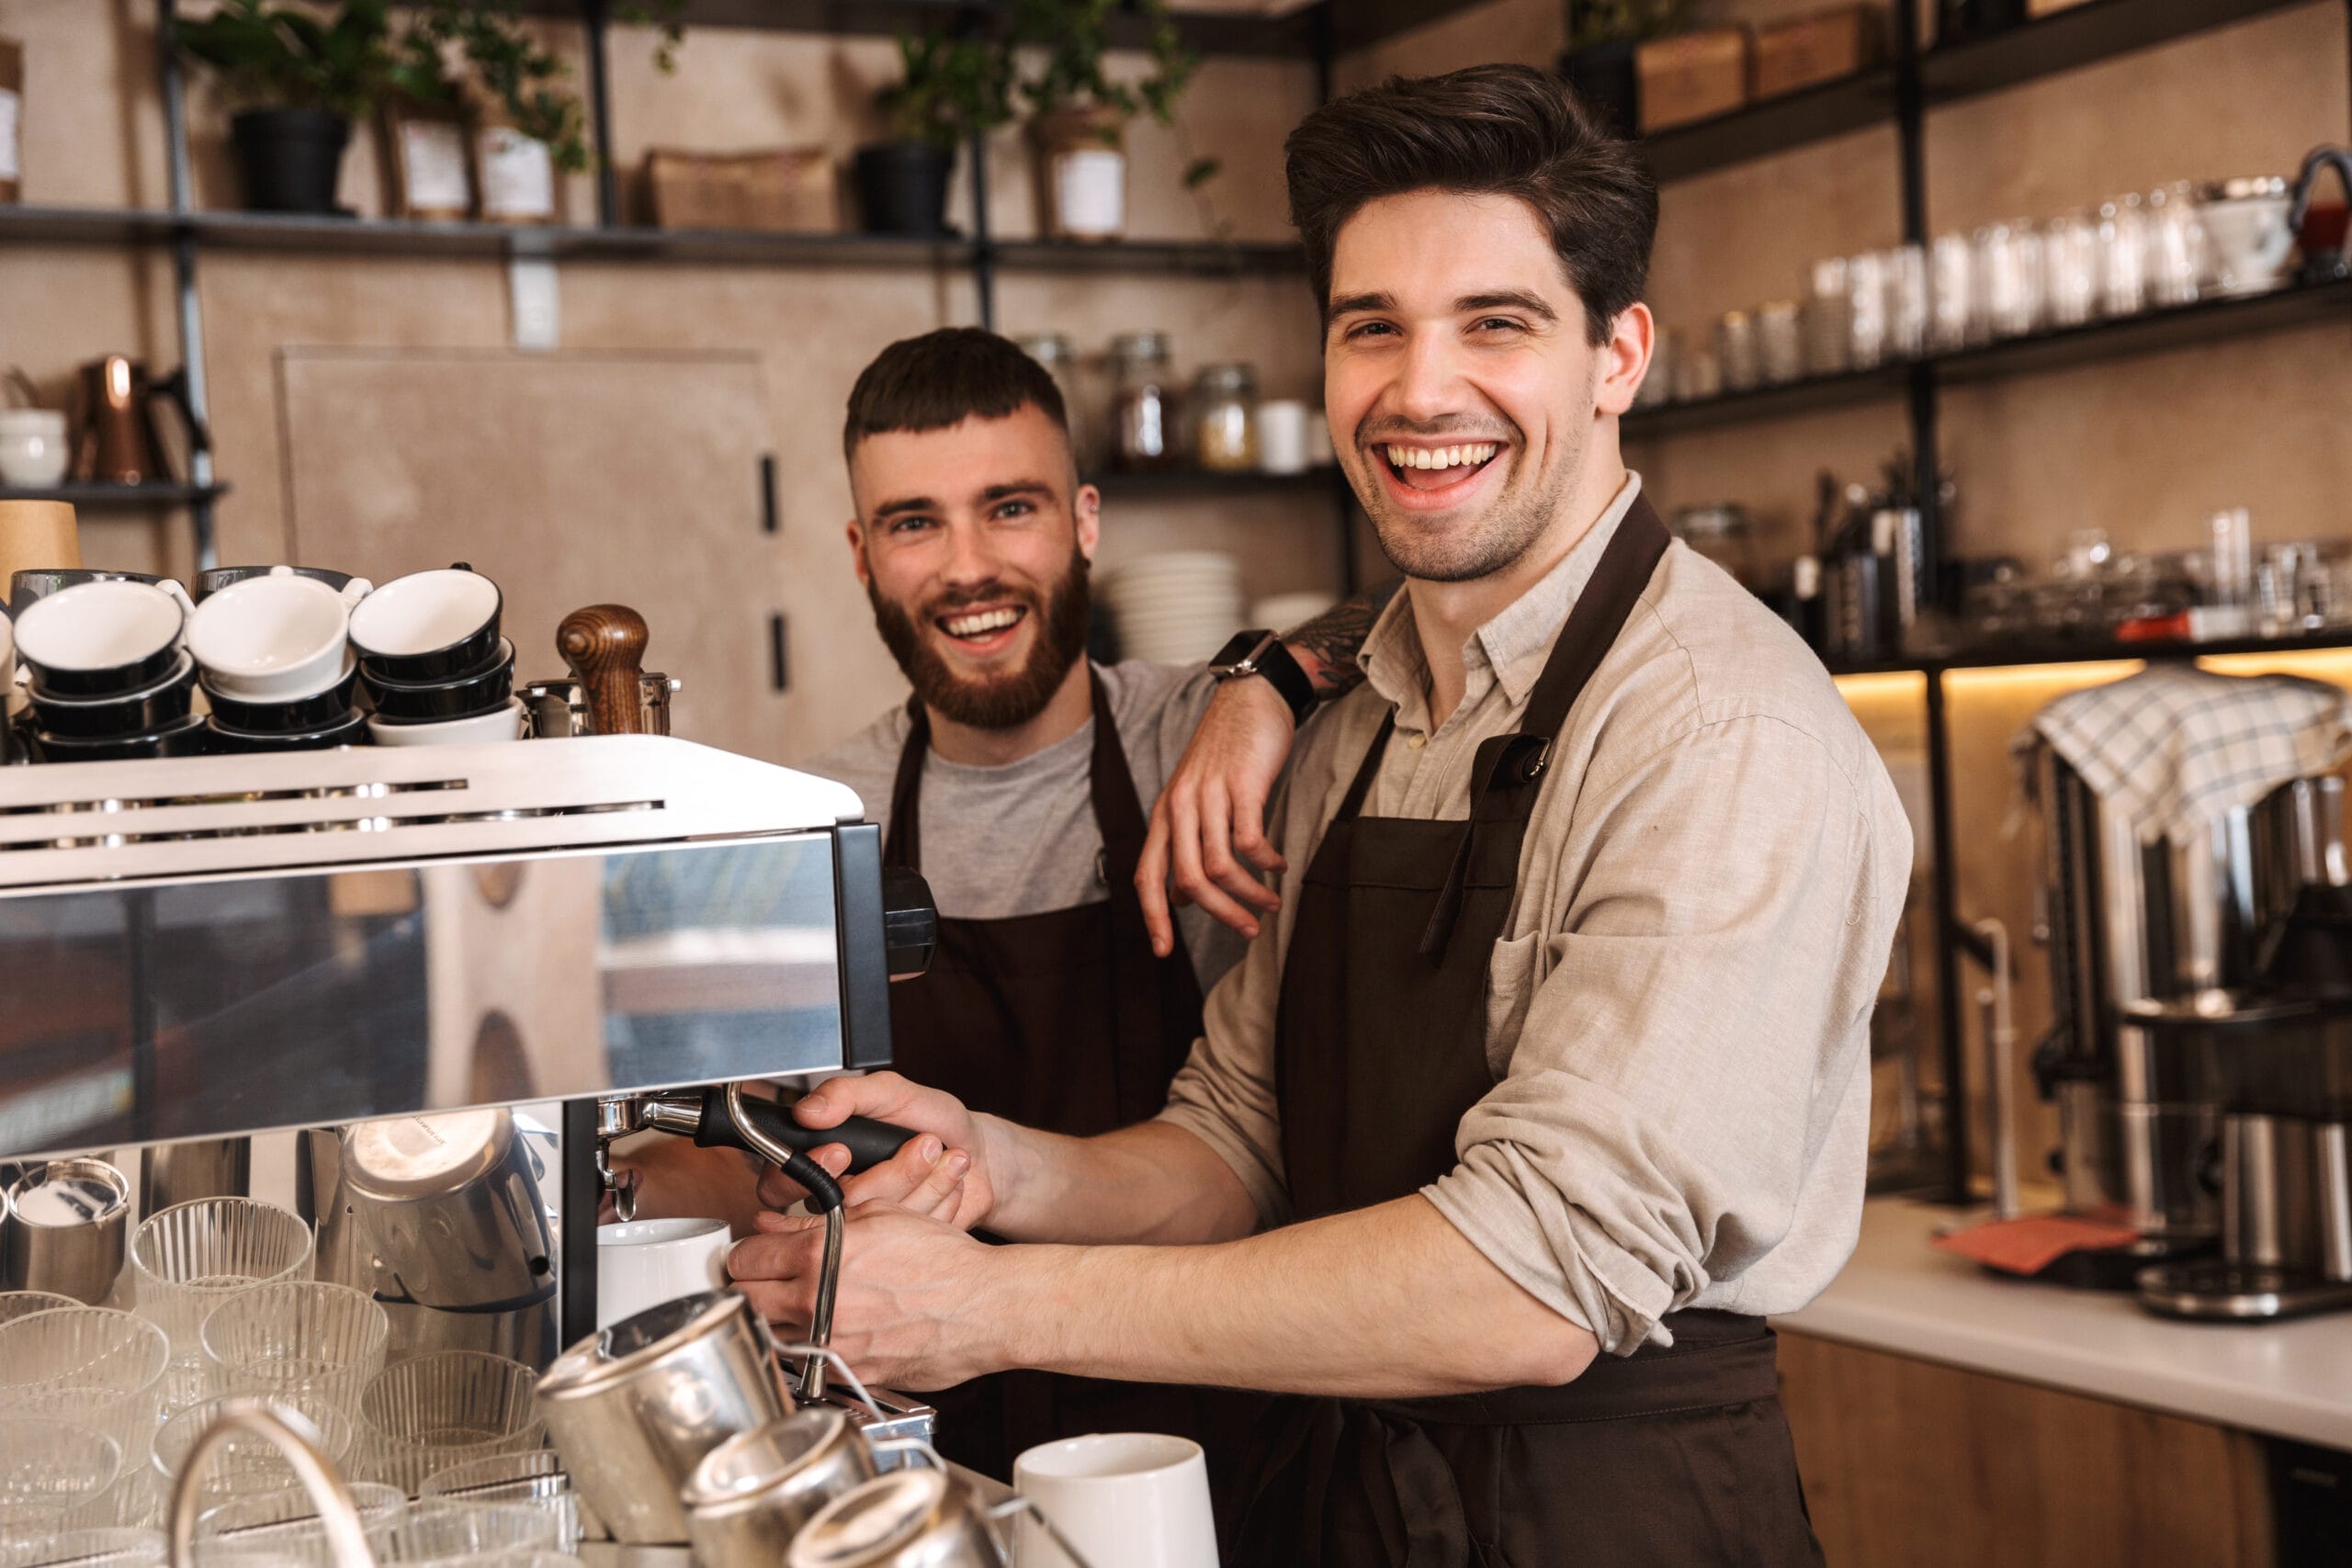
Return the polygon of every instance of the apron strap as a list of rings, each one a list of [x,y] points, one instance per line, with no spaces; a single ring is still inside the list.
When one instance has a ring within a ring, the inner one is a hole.
[[[898,762],[891,797],[889,821],[881,854],[884,865],[898,865],[921,872],[919,809],[920,784],[929,748],[930,736],[926,711],[919,697],[910,695],[907,703],[911,723]]]
[[[1480,822],[1527,822],[1541,791],[1537,788],[1566,716],[1629,619],[1671,539],[1645,496],[1637,494],[1574,605],[1534,687],[1519,730],[1483,740],[1473,764],[1472,806],[1449,871],[1419,945],[1419,957],[1433,966],[1442,965],[1462,907],[1473,842]]]

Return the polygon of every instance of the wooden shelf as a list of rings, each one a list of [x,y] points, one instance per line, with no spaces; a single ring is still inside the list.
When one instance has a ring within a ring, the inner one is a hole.
[[[226,484],[200,486],[174,482],[130,484],[72,482],[51,487],[0,487],[0,502],[35,500],[60,501],[73,504],[80,511],[124,511],[186,506],[199,501],[216,501],[229,492]]]
[[[2291,285],[2258,296],[2217,299],[1944,353],[1873,368],[1633,412],[1623,423],[1628,439],[1665,436],[1730,424],[1780,418],[1891,396],[1902,390],[1911,366],[1926,366],[1946,385],[1962,385],[2335,321],[2352,325],[2352,279]]]

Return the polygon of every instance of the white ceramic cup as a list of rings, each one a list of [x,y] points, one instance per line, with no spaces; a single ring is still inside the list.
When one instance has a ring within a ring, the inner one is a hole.
[[[372,717],[368,721],[371,738],[378,746],[404,747],[511,741],[524,739],[527,728],[527,711],[521,698],[509,698],[507,702],[492,711],[455,720],[403,723]]]
[[[501,596],[494,581],[469,570],[451,568],[415,572],[389,581],[354,619],[352,635],[363,656],[406,658],[427,654],[460,642],[501,614]]]
[[[267,575],[239,581],[209,596],[189,617],[188,643],[209,687],[225,697],[246,703],[284,703],[313,695],[334,687],[345,675],[349,610],[370,592],[367,579],[353,579],[341,592],[280,566]]]
[[[1264,471],[1275,474],[1302,473],[1309,465],[1308,444],[1310,411],[1305,402],[1294,400],[1278,400],[1261,402],[1257,410],[1261,466]]]
[[[59,411],[37,409],[0,409],[0,483],[30,488],[56,486],[65,476],[70,457],[65,413]]]
[[[1046,1515],[1095,1568],[1216,1568],[1218,1558],[1204,1459],[1199,1444],[1172,1435],[1093,1434],[1041,1445],[1021,1454],[1014,1466],[1013,1489]],[[1075,1568],[1034,1520],[1023,1517],[1019,1526],[1018,1561],[1027,1568]]]
[[[35,602],[17,619],[15,638],[18,656],[36,664],[64,671],[94,672],[134,665],[179,642],[192,605],[177,581],[156,584],[128,581],[102,581],[75,584]]]
[[[2247,196],[2208,201],[2198,209],[2207,241],[2209,264],[2214,275],[2209,281],[2223,294],[2236,295],[2266,291],[2284,282],[2296,235],[2287,223],[2291,203],[2288,196]]]
[[[726,1288],[725,1259],[731,1241],[726,1222],[717,1219],[663,1217],[597,1226],[597,1313],[599,1328],[609,1326],[643,1310],[681,1296]]]

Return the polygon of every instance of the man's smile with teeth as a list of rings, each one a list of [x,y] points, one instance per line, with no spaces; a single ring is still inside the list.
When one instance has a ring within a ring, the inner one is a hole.
[[[1388,459],[1396,468],[1436,470],[1460,467],[1477,467],[1491,459],[1498,450],[1498,443],[1476,443],[1440,447],[1418,447],[1392,445],[1387,447]]]
[[[1018,623],[1026,614],[1025,608],[1017,605],[939,616],[936,623],[949,635],[960,638],[982,637],[1010,627]]]

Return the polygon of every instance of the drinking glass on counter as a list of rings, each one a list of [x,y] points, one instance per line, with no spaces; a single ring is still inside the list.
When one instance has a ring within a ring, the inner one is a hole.
[[[367,1477],[414,1492],[432,1473],[474,1459],[536,1450],[545,1443],[546,1428],[536,1409],[537,1372],[517,1361],[481,1352],[456,1350],[431,1353],[388,1366],[364,1390],[360,1403],[359,1468]]]
[[[309,1225],[288,1210],[250,1198],[226,1196],[195,1200],[161,1210],[141,1223],[129,1248],[139,1314],[165,1330],[175,1360],[201,1368],[201,1326],[213,1311],[238,1292],[278,1280],[308,1277],[312,1257],[312,1236]]]
[[[2148,194],[2147,296],[2151,305],[2165,307],[2191,304],[2199,297],[2199,283],[2206,271],[2204,232],[2198,209],[2197,191],[2193,183],[2179,180]]]
[[[1216,472],[1245,472],[1258,468],[1260,457],[1255,371],[1251,366],[1238,363],[1205,366],[1196,375],[1192,395],[1194,460],[1202,469]]]
[[[239,1429],[214,1447],[197,1483],[202,1501],[209,1506],[244,1496],[278,1494],[300,1484],[300,1478],[275,1442]],[[168,1496],[198,1440],[220,1416],[226,1398],[210,1398],[187,1406],[163,1423],[153,1441],[153,1466],[161,1495]],[[342,1469],[353,1450],[355,1423],[342,1409],[314,1394],[277,1393],[272,1400],[301,1416],[315,1430],[319,1450]]]
[[[384,1364],[390,1321],[383,1307],[355,1288],[322,1281],[286,1280],[243,1292],[214,1309],[198,1331],[209,1390],[215,1394],[251,1394],[275,1397],[306,1393],[356,1413],[361,1392]]]
[[[63,1420],[98,1430],[116,1444],[118,1456],[143,1465],[170,1360],[168,1338],[159,1326],[127,1313],[78,1305],[31,1314],[0,1325],[0,1427],[35,1417]]]

